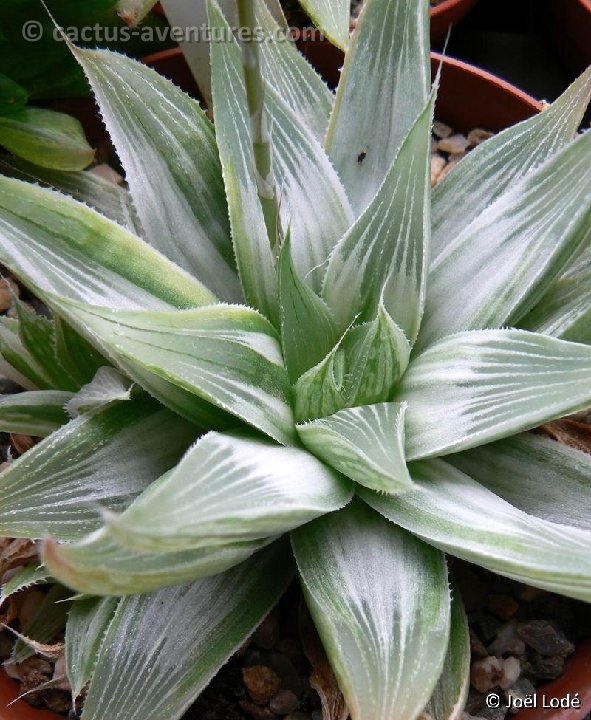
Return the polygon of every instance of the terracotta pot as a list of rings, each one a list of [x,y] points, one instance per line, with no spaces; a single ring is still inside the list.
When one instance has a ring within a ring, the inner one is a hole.
[[[514,720],[582,720],[591,710],[591,641],[587,641],[578,646],[575,655],[567,661],[565,673],[555,681],[539,688],[537,693],[538,707],[526,709],[513,716]],[[580,701],[580,707],[576,708],[553,709],[541,707],[545,695],[547,705],[551,699],[561,700],[568,697],[569,693],[572,698],[577,694]]]
[[[445,0],[443,2],[432,9],[430,13],[431,21],[431,27],[430,31],[431,37],[431,41],[434,43],[445,39],[450,26],[455,27],[467,14],[474,6],[478,0]]]
[[[64,718],[52,712],[33,708],[23,700],[18,700],[10,705],[18,696],[18,688],[16,683],[8,678],[4,670],[0,670],[0,720],[64,720]]]
[[[550,31],[555,44],[567,65],[578,74],[584,71],[591,63],[591,0],[547,0],[551,18]]]

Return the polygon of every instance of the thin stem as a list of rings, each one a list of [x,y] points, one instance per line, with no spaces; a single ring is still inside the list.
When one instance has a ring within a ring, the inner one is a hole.
[[[261,70],[259,49],[256,34],[256,24],[254,8],[254,0],[237,0],[240,27],[242,31],[240,41],[250,121],[257,189],[271,246],[275,247],[278,231],[278,204],[272,167],[272,150],[271,139],[268,129],[264,104],[265,90]]]

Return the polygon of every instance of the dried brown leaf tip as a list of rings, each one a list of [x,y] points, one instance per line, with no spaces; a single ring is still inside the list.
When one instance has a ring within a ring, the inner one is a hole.
[[[547,435],[556,441],[584,452],[591,454],[591,425],[574,419],[563,419],[541,426],[537,431],[541,433]]]

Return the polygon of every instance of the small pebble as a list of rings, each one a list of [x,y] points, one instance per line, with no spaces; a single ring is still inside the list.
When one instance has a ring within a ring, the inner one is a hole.
[[[13,294],[19,297],[20,295],[20,289],[16,283],[9,278],[0,278],[0,312],[4,312],[10,308],[12,304],[12,298]]]
[[[505,655],[522,656],[526,654],[526,646],[524,641],[519,635],[517,631],[518,626],[516,621],[513,620],[501,627],[497,634],[495,639],[489,646],[488,650],[489,654],[501,657]]]
[[[536,654],[529,658],[527,663],[524,668],[524,672],[527,676],[537,680],[552,680],[556,679],[562,675],[564,671],[564,660],[563,656],[546,657]]]
[[[275,720],[276,716],[266,707],[261,707],[258,705],[245,701],[240,701],[239,704],[242,709],[254,720]]]
[[[252,640],[253,644],[265,650],[271,650],[279,639],[279,618],[277,613],[273,612],[268,615],[253,635]]]
[[[488,139],[489,139],[495,134],[491,132],[483,129],[474,129],[469,132],[467,139],[470,147],[475,147],[481,144]]]
[[[471,628],[470,630],[470,637],[471,657],[475,659],[483,659],[489,656],[489,654],[493,654],[496,655],[497,653],[489,653],[484,645]]]
[[[435,120],[433,124],[433,133],[437,138],[442,139],[447,138],[451,136],[453,132],[452,128],[441,121]]]
[[[447,162],[443,156],[435,154],[431,159],[431,174],[430,181],[433,188],[437,183],[438,179]]]
[[[299,704],[299,699],[291,690],[282,690],[271,699],[269,706],[272,712],[282,716],[291,714],[296,710]]]
[[[494,687],[498,686],[500,681],[504,677],[503,660],[492,656],[486,658],[475,662],[471,666],[471,681],[474,688],[482,693],[486,693]]]
[[[262,665],[248,667],[242,668],[242,674],[244,683],[253,702],[259,705],[266,705],[275,694],[279,691],[281,684],[281,680],[271,668]]]
[[[437,183],[439,183],[443,181],[455,167],[457,164],[457,162],[449,162],[444,168],[439,175],[437,179]]]
[[[514,700],[523,700],[535,694],[535,689],[532,683],[525,678],[520,678],[516,683],[505,691],[504,698],[507,705],[511,704],[510,714],[516,714],[520,709],[513,707],[515,703],[510,701]]]
[[[540,655],[547,656],[561,656],[566,657],[574,652],[574,645],[569,641],[561,630],[553,622],[542,620],[534,620],[529,622],[521,624],[518,629],[518,634],[525,642],[530,647],[537,651]]]
[[[507,689],[516,683],[520,676],[521,670],[521,665],[519,659],[513,657],[509,657],[501,661],[503,664],[503,675],[498,684],[503,690]]]
[[[463,153],[468,147],[468,139],[463,134],[455,134],[440,140],[438,147],[438,151],[449,153]]]

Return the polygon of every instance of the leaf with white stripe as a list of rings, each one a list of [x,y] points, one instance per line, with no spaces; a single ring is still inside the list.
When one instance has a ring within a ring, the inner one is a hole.
[[[340,241],[331,254],[323,285],[323,296],[343,329],[359,314],[362,320],[372,320],[381,301],[412,344],[417,336],[425,302],[425,288],[428,265],[430,222],[429,218],[430,194],[431,129],[434,99],[434,94],[416,121],[397,154],[382,185],[366,210]]]
[[[452,584],[451,619],[450,637],[442,673],[427,705],[424,710],[424,716],[433,720],[460,720],[463,713],[470,685],[470,655],[471,647],[468,621],[458,591]]]
[[[188,307],[216,302],[216,298],[200,283],[133,234],[82,204],[60,193],[17,180],[0,176],[0,261],[41,298],[50,293],[67,298],[112,307],[139,308]]]
[[[447,461],[508,502],[527,513],[555,523],[591,530],[591,455],[538,435],[526,433],[450,456]]]
[[[409,468],[417,489],[391,499],[361,488],[359,492],[368,503],[390,520],[444,551],[497,573],[543,589],[586,601],[591,601],[591,557],[589,550],[591,535],[589,531],[548,522],[523,512],[499,497],[457,469],[442,460],[430,460],[415,463]]]
[[[53,389],[53,385],[45,370],[30,353],[23,343],[19,331],[19,324],[16,319],[5,316],[0,316],[0,345],[1,367],[2,374],[25,389],[30,390],[40,389],[45,390]]]
[[[114,311],[71,303],[62,303],[79,325],[101,346],[106,348],[125,373],[158,397],[163,404],[177,410],[175,399],[166,391],[160,394],[157,386],[145,386],[144,375],[155,376],[243,420],[284,444],[293,444],[295,437],[290,399],[291,390],[276,334],[269,321],[256,311],[244,306],[217,305],[182,311]],[[194,420],[201,422],[200,406],[196,402]]]
[[[30,565],[21,568],[15,572],[9,580],[2,584],[0,596],[0,606],[11,596],[31,586],[44,583],[50,580],[50,573],[41,565]]]
[[[77,332],[60,316],[54,314],[55,352],[57,361],[68,373],[71,378],[77,383],[78,388],[92,381],[97,371],[102,367],[106,366],[108,362],[94,347]]]
[[[40,437],[46,437],[70,420],[64,406],[74,397],[71,392],[55,391],[27,391],[11,395],[0,396],[0,432],[18,433]]]
[[[256,0],[256,21],[266,33],[266,41],[260,44],[260,52],[263,76],[269,85],[278,92],[284,101],[311,130],[319,142],[323,143],[334,101],[334,96],[321,77],[289,39],[284,36],[286,30],[279,25],[267,7],[265,0]]]
[[[411,362],[396,394],[395,400],[408,402],[406,418],[406,452],[408,460],[447,454],[474,447],[496,440],[591,406],[591,347],[520,330],[499,330],[462,333],[441,340]]]
[[[468,154],[461,162],[457,170],[450,174],[433,190],[432,203],[432,256],[434,261],[464,229],[516,182],[572,140],[581,122],[591,96],[591,67],[565,91],[563,95],[541,113],[494,136]]]
[[[441,337],[463,330],[493,328],[515,324],[532,308],[564,270],[570,260],[579,253],[587,241],[591,216],[591,132],[587,132],[527,175],[485,210],[457,236],[450,238],[446,247],[431,265],[429,276],[429,290],[418,346],[425,348]]]
[[[360,215],[370,203],[391,167],[395,155],[416,119],[425,107],[431,82],[429,52],[429,4],[427,0],[367,0],[351,41],[336,96],[336,102],[326,138],[326,148],[344,184],[356,214]]]
[[[117,5],[117,13],[126,23],[132,27],[136,26],[145,18],[157,1],[158,0],[118,0]]]
[[[392,494],[403,493],[413,486],[405,463],[404,446],[404,419],[407,405],[394,403],[379,403],[371,405],[342,410],[329,417],[297,426],[298,433],[305,446],[319,458],[356,482],[375,490]]]
[[[226,301],[240,302],[242,294],[234,263],[223,183],[213,127],[197,102],[175,87],[171,82],[140,62],[108,51],[73,49],[74,55],[82,66],[92,87],[106,124],[126,172],[126,177],[134,203],[149,242],[178,265],[195,276],[217,296]]]
[[[559,279],[548,291],[531,312],[521,320],[520,326],[530,330],[576,342],[591,344],[591,270],[578,274],[568,275]]]
[[[119,603],[119,598],[113,597],[91,598],[74,601],[68,614],[65,636],[65,656],[67,676],[72,689],[72,698],[77,698],[92,676],[93,671],[106,633]]]
[[[343,50],[347,49],[349,42],[349,30],[351,11],[351,4],[349,0],[300,0],[300,3],[313,22],[332,43]]]
[[[72,417],[104,406],[112,403],[130,400],[133,383],[114,368],[105,366],[100,368],[91,382],[83,386],[77,394],[69,400],[66,407]]]
[[[296,382],[299,377],[323,359],[339,341],[333,316],[326,303],[299,277],[292,263],[290,234],[288,234],[281,248],[278,265],[282,347],[286,367],[292,383]]]
[[[117,544],[104,528],[95,532],[77,543],[59,544],[53,539],[44,540],[42,557],[46,566],[56,578],[66,585],[81,593],[100,596],[127,595],[150,592],[163,588],[218,574],[243,562],[256,552],[275,540],[274,537],[238,543],[210,546],[179,552],[161,552],[145,553],[129,549]]]
[[[113,221],[139,236],[143,236],[143,231],[130,195],[126,189],[104,179],[92,172],[87,171],[77,172],[52,170],[41,168],[31,163],[12,157],[0,158],[0,171],[4,174],[22,180],[35,183],[58,190],[81,202],[85,203]]]
[[[242,645],[279,599],[292,579],[293,569],[285,548],[281,545],[271,547],[243,565],[221,575],[189,585],[124,599],[119,605],[101,647],[83,712],[85,720],[178,720],[233,653]]]
[[[407,366],[411,348],[404,334],[381,304],[376,319],[370,322],[348,329],[339,342],[323,360],[300,377],[295,386],[296,406],[295,412],[298,423],[331,415],[343,408],[377,403],[390,400],[396,386]]]
[[[108,528],[118,544],[145,552],[179,551],[219,544],[246,542],[284,533],[323,514],[340,509],[350,501],[353,493],[352,484],[304,450],[279,446],[266,441],[235,435],[208,433],[193,446],[175,468],[159,481],[151,486],[121,515],[107,517]]]
[[[441,672],[448,642],[450,617],[450,598],[445,561],[442,554],[386,521],[358,500],[342,511],[321,518],[293,532],[292,541],[307,603],[344,696],[353,720],[415,720],[427,702]]]
[[[177,416],[143,397],[130,402],[118,404],[91,415],[82,416],[70,422],[9,465],[0,476],[0,532],[3,536],[38,538],[50,535],[65,541],[78,539],[101,526],[100,507],[122,510],[151,483],[174,465],[195,437],[195,429]]]

